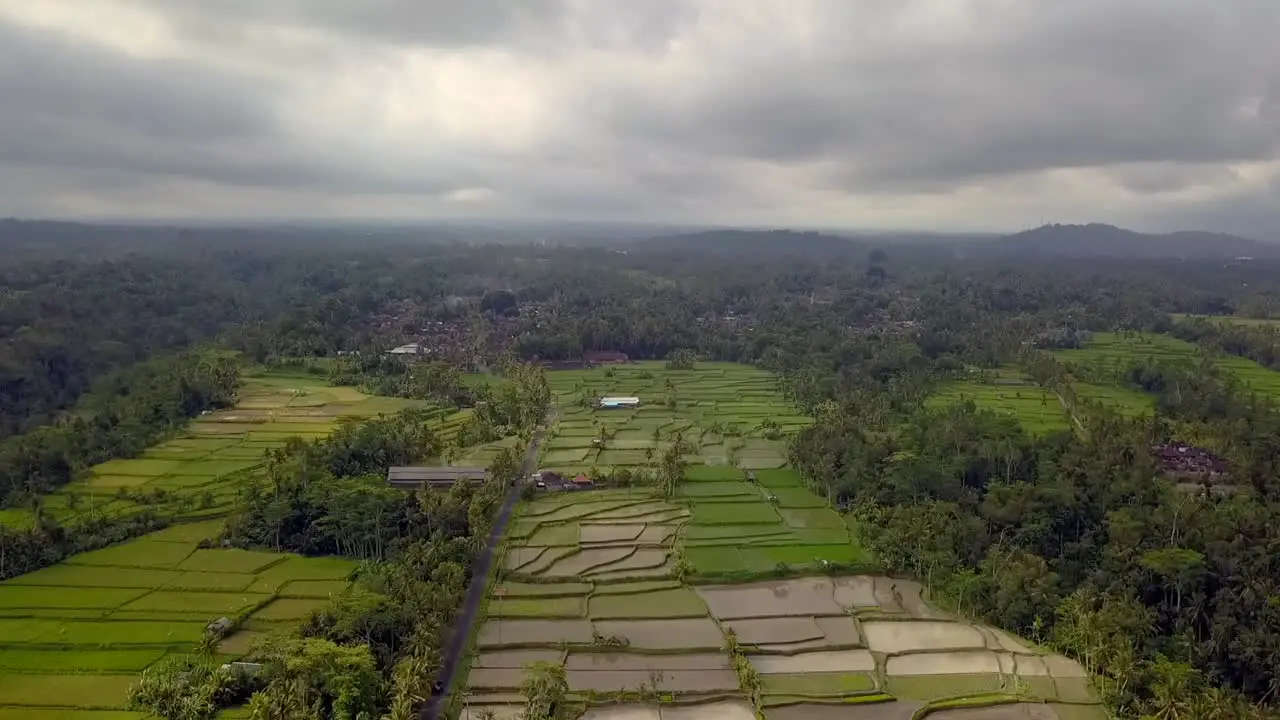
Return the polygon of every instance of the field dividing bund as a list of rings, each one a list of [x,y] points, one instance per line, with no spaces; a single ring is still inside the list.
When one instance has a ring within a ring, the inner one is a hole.
[[[201,643],[209,623],[225,616],[239,628],[218,646],[219,655],[229,659],[243,654],[256,635],[282,627],[346,589],[357,564],[350,561],[228,549],[199,549],[198,542],[220,532],[220,519],[171,527],[150,536],[74,557],[61,564],[0,583],[0,717],[51,717],[91,720],[100,717],[142,717],[125,711],[128,690],[142,670],[171,653],[190,653]]]

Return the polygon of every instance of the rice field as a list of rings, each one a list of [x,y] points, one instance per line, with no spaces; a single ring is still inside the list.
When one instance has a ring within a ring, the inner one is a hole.
[[[1097,333],[1084,348],[1054,351],[1055,355],[1063,361],[1087,366],[1110,372],[1119,372],[1132,362],[1145,360],[1197,362],[1204,352],[1198,346],[1171,336],[1151,333]],[[1246,387],[1263,394],[1280,397],[1280,372],[1274,371],[1247,359],[1235,356],[1218,354],[1213,357],[1213,362],[1236,376]]]
[[[811,419],[796,413],[785,401],[773,376],[758,368],[730,363],[699,363],[694,370],[680,371],[666,370],[662,362],[642,362],[633,364],[548,373],[548,380],[559,408],[559,419],[543,446],[542,467],[566,473],[610,474],[618,469],[644,467],[670,447],[671,438],[679,433],[696,448],[689,460],[713,465],[734,465],[747,469],[782,467],[785,461],[785,437],[811,424]],[[635,409],[598,409],[582,405],[585,400],[612,395],[640,397],[641,405]]]
[[[292,437],[310,439],[328,436],[342,419],[371,417],[425,404],[417,401],[367,395],[351,387],[329,387],[324,378],[278,370],[244,378],[236,407],[212,412],[193,420],[177,437],[153,446],[135,458],[111,460],[90,468],[85,478],[43,498],[42,512],[62,522],[86,515],[126,517],[152,508],[181,521],[224,516],[240,484],[259,469],[266,450],[283,446]],[[453,437],[470,413],[438,411],[435,416],[438,426],[433,429],[443,438]],[[26,508],[0,510],[0,523],[19,528],[34,522],[34,514]],[[159,493],[162,500],[148,499],[149,504],[139,503],[139,496]]]
[[[831,523],[815,498],[785,468],[758,472],[757,483],[726,479],[729,468],[703,468],[681,497],[665,502],[639,490],[606,490],[548,495],[522,505],[511,529],[470,661],[461,718],[518,717],[523,705],[519,690],[528,662],[550,662],[564,665],[572,702],[590,719],[677,718],[784,718],[843,717],[866,702],[880,713],[866,717],[907,717],[947,700],[1066,702],[1080,716],[1100,709],[1079,665],[995,629],[957,621],[927,604],[920,584],[881,576],[826,574],[732,584],[713,584],[679,573],[668,557],[704,549],[697,543],[731,539],[730,552],[751,551],[755,541],[775,543],[797,529],[783,522],[789,509],[820,528]],[[771,522],[727,524],[714,512],[709,524],[699,525],[698,503],[751,505],[769,491],[782,492],[790,508],[761,499],[773,513]],[[744,687],[729,650],[731,632],[754,673],[756,685]],[[741,570],[741,555],[719,567],[732,573]],[[1057,716],[1052,705],[1039,705],[1045,719]]]
[[[0,583],[0,717],[41,717],[92,720],[101,717],[142,717],[125,711],[128,691],[140,672],[170,653],[189,654],[202,642],[209,623],[225,616],[242,628],[218,644],[218,655],[230,659],[248,650],[247,634],[285,628],[348,587],[356,563],[332,558],[311,558],[227,549],[199,549],[198,542],[221,531],[221,519],[178,525],[140,539],[73,557],[66,562]]]

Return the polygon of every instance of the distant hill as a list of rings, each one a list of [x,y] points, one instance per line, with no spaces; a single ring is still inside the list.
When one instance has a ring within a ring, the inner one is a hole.
[[[818,257],[849,256],[866,253],[866,247],[850,239],[822,233],[784,230],[712,230],[700,232],[662,236],[634,242],[631,247],[636,252],[692,252],[713,255],[726,255],[761,258],[784,257]]]
[[[1241,257],[1264,258],[1280,258],[1280,246],[1233,235],[1198,231],[1185,231],[1163,234],[1141,233],[1105,224],[1069,225],[1053,224],[1007,236],[989,245],[989,249],[1009,253],[1030,253],[1071,257],[1181,258],[1194,259],[1229,259]]]

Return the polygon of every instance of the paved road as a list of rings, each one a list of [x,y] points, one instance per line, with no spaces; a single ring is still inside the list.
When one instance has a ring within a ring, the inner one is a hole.
[[[520,496],[521,490],[529,475],[535,471],[539,448],[545,432],[540,428],[532,436],[522,467],[521,476],[511,487],[488,536],[485,548],[477,558],[462,610],[455,621],[454,632],[443,656],[442,665],[435,681],[445,689],[430,698],[420,714],[420,720],[438,720],[443,712],[459,661],[466,651],[471,628],[484,598],[487,580],[494,560],[494,556]],[[553,420],[553,415],[549,414],[546,422],[548,426]]]

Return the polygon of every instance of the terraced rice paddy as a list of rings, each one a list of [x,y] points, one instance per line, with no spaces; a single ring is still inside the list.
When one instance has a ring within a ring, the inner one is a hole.
[[[866,574],[832,577],[824,575],[736,584],[688,584],[720,574],[732,578],[747,566],[769,571],[778,557],[819,568],[823,554],[843,562],[868,560],[851,541],[843,520],[785,469],[757,470],[757,483],[745,482],[741,469],[692,466],[680,498],[660,501],[642,491],[606,490],[550,495],[522,505],[510,531],[500,575],[479,631],[466,686],[464,719],[518,717],[523,707],[519,689],[526,664],[538,661],[564,664],[573,702],[585,709],[582,717],[600,720],[750,720],[759,709],[768,720],[909,718],[929,706],[975,720],[989,716],[942,708],[955,697],[1029,701],[1041,719],[1105,718],[1078,665],[999,631],[958,621],[927,605],[917,583]],[[730,630],[758,678],[758,687],[744,687],[728,650]],[[689,582],[677,579],[671,556],[685,553],[695,573]],[[645,552],[646,562],[630,562]]]
[[[685,371],[666,370],[662,362],[648,362],[625,365],[549,373],[548,379],[560,409],[559,421],[544,446],[543,467],[569,473],[597,471],[608,474],[619,468],[635,468],[651,464],[648,458],[662,455],[677,431],[697,449],[691,460],[716,465],[737,465],[744,468],[777,468],[785,463],[785,436],[811,424],[811,419],[797,414],[784,400],[772,375],[753,367],[727,363],[699,363],[696,369]],[[581,400],[610,395],[635,396],[641,399],[640,408],[602,410],[581,406]],[[776,423],[777,437],[769,439],[771,423]]]
[[[238,550],[198,549],[197,542],[220,532],[220,519],[175,526],[140,539],[74,557],[61,564],[0,583],[0,718],[54,717],[75,720],[143,717],[125,710],[128,690],[141,671],[170,653],[190,653],[201,641],[208,623],[224,616],[238,623],[239,630],[221,643],[218,653],[230,658],[244,653],[254,636],[286,627],[346,588],[356,565],[351,561]]]
[[[1198,362],[1202,350],[1194,344],[1166,335],[1147,333],[1134,333],[1127,335],[1115,333],[1098,333],[1081,349],[1061,350],[1054,353],[1061,360],[1115,372],[1120,371],[1133,362],[1146,360]],[[1232,373],[1246,386],[1260,393],[1280,397],[1280,373],[1269,369],[1247,359],[1230,355],[1218,355],[1213,358],[1214,363]]]
[[[355,564],[339,559],[319,559],[231,549],[197,549],[198,541],[216,535],[241,483],[254,477],[266,449],[283,446],[289,437],[317,438],[329,434],[343,418],[393,413],[418,402],[370,396],[351,388],[327,386],[323,378],[273,373],[246,379],[236,408],[215,412],[193,421],[182,435],[149,449],[137,458],[107,462],[93,468],[87,478],[45,498],[44,510],[63,521],[88,512],[123,517],[147,507],[169,515],[178,524],[139,539],[73,557],[57,565],[0,583],[0,720],[19,718],[89,720],[142,717],[123,710],[128,688],[142,670],[169,653],[189,653],[201,640],[208,623],[223,616],[239,621],[239,630],[220,644],[217,651],[228,658],[245,654],[256,637],[293,625],[347,587]],[[438,412],[436,432],[446,438],[455,433],[468,414]],[[0,523],[21,525],[32,521],[28,510],[0,511]],[[131,494],[165,492],[162,502],[142,506]]]
[[[213,412],[196,419],[177,437],[152,447],[136,458],[112,460],[91,468],[86,478],[44,498],[43,512],[63,522],[88,513],[116,518],[132,515],[147,509],[158,510],[177,519],[199,519],[224,515],[235,497],[238,485],[260,467],[265,450],[283,446],[290,437],[315,438],[328,435],[342,419],[372,417],[424,404],[417,401],[367,395],[351,387],[328,387],[325,378],[274,371],[245,379],[236,408]],[[436,412],[436,432],[446,438],[456,433],[468,414]],[[31,523],[35,516],[27,509],[0,510],[0,524],[22,527]],[[162,502],[140,503],[135,495],[163,493]]]
[[[1039,386],[1015,368],[1004,368],[989,382],[951,382],[943,384],[928,400],[927,406],[940,407],[971,400],[978,408],[990,410],[1015,419],[1026,431],[1040,434],[1073,429],[1073,423],[1071,415],[1055,393]],[[1125,387],[1099,385],[1074,381],[1072,385],[1077,397],[1129,416],[1149,414],[1154,407],[1154,397]],[[1087,422],[1087,417],[1080,417],[1080,421]]]

